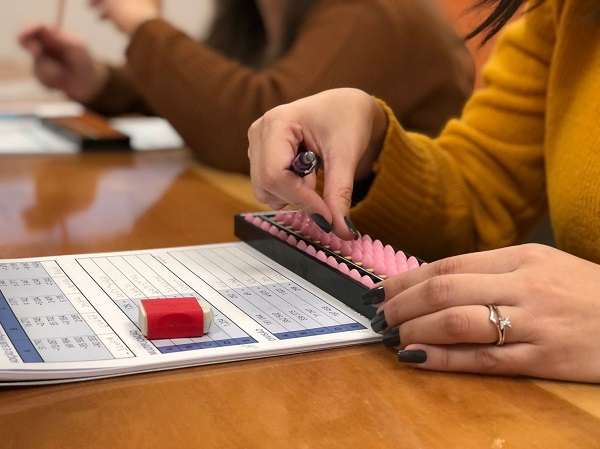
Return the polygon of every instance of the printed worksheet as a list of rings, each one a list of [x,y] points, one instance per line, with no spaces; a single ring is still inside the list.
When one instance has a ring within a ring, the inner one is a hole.
[[[216,245],[10,260],[0,260],[0,385],[55,383],[280,355],[377,341],[382,337],[372,331],[368,319],[244,243],[234,242]],[[214,321],[208,333],[200,338],[147,340],[138,328],[138,310],[141,299],[193,297],[209,302],[214,312]]]

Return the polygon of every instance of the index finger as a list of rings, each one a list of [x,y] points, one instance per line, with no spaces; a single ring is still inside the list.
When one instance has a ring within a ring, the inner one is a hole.
[[[324,217],[330,224],[331,214],[325,203],[315,190],[316,178],[314,174],[302,178],[290,170],[290,165],[304,139],[300,126],[278,119],[273,120],[268,118],[268,113],[253,124],[248,131],[249,144],[248,155],[250,159],[250,173],[254,194],[259,201],[272,205],[277,205],[281,207],[287,204],[293,204],[311,215],[317,213]]]
[[[517,247],[507,247],[501,249],[471,253],[450,257],[426,264],[416,269],[401,273],[380,283],[384,290],[386,300],[390,299],[401,292],[434,277],[446,275],[461,274],[498,274],[511,272],[518,268],[520,260]]]
[[[33,52],[36,49],[33,47],[39,47],[39,36],[41,31],[44,27],[44,25],[37,23],[28,26],[21,31],[18,36],[18,42],[26,49]]]

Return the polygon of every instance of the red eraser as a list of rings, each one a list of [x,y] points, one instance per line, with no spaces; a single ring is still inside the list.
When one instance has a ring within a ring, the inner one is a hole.
[[[180,338],[201,337],[208,331],[213,320],[213,311],[209,304],[194,297],[185,297],[183,298],[167,298],[145,299],[140,301],[138,324],[141,331],[148,339],[165,339]]]

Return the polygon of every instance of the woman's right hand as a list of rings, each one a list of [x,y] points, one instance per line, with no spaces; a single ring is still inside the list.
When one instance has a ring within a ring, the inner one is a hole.
[[[387,117],[384,110],[373,97],[357,89],[342,88],[327,91],[274,108],[252,124],[248,132],[252,182],[255,196],[260,201],[277,210],[291,203],[312,216],[317,213],[332,226],[334,233],[346,240],[354,239],[356,231],[347,220],[351,202],[353,182],[369,176],[383,142],[387,126]],[[322,199],[315,191],[316,179],[314,175],[301,178],[289,170],[290,163],[301,147],[314,152],[320,158],[325,175]]]
[[[108,77],[108,66],[94,60],[81,40],[71,34],[39,24],[28,27],[19,36],[19,43],[34,57],[34,73],[41,83],[49,88],[61,90],[74,100],[84,102],[91,100],[102,88]]]

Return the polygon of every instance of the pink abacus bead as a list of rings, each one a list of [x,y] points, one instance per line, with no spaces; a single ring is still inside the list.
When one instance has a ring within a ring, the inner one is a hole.
[[[330,256],[328,257],[327,258],[327,264],[335,268],[338,268],[339,263],[337,261],[335,257],[331,256]]]
[[[303,222],[302,218],[298,216],[296,216],[292,222],[290,226],[291,228],[292,229],[297,232],[301,229]]]
[[[289,211],[285,213],[283,221],[284,225],[289,227],[292,223],[294,219],[294,213]]]
[[[319,250],[316,255],[316,258],[321,261],[324,262],[328,261],[327,260],[327,257],[325,253],[323,251]]]
[[[331,235],[321,230],[320,234],[319,235],[319,240],[323,246],[329,246],[330,244],[331,239]]]
[[[301,240],[299,240],[296,246],[297,246],[298,249],[303,250],[303,251],[307,249],[307,245],[305,241]]]
[[[374,268],[374,259],[372,254],[370,253],[363,253],[361,261],[362,261],[363,265],[363,267],[367,269],[371,269]]]
[[[339,251],[341,247],[341,239],[337,236],[333,234],[331,236],[330,245],[332,250],[335,251]]]
[[[396,260],[393,254],[386,253],[385,252],[383,257],[386,264],[387,265],[391,265],[396,266]]]
[[[351,278],[355,279],[355,280],[359,281],[361,280],[361,276],[357,269],[351,269],[349,274]]]
[[[408,266],[406,262],[401,262],[396,264],[396,269],[398,273],[400,273],[408,271]]]
[[[344,263],[340,263],[338,266],[338,270],[343,273],[348,275],[350,271],[349,266]]]
[[[363,241],[361,248],[363,253],[373,254],[373,246],[372,242],[368,241]]]
[[[274,219],[276,221],[282,223],[284,222],[285,215],[286,215],[285,211],[281,210],[280,210],[276,212]]]
[[[308,236],[307,237],[311,235],[311,230],[313,225],[314,227],[314,223],[311,221],[305,220],[303,223],[300,231],[301,235],[306,236]]]
[[[388,265],[386,266],[386,270],[384,274],[389,278],[390,277],[394,276],[399,273],[395,265],[395,264],[393,265]]]
[[[362,258],[363,256],[362,251],[358,248],[354,248],[351,253],[350,256],[351,256],[351,260],[356,263],[361,262],[362,262]]]
[[[398,265],[398,262],[406,263],[407,259],[405,253],[401,251],[398,251],[395,255],[395,257]]]
[[[374,286],[374,282],[370,276],[366,275],[365,275],[361,277],[361,283],[369,288],[371,288]]]
[[[408,258],[407,262],[408,270],[410,270],[419,267],[419,264],[417,260],[414,256],[412,256]]]
[[[380,258],[380,259],[375,260],[374,269],[376,274],[379,275],[384,275],[387,270],[384,260]]]
[[[347,257],[351,255],[352,250],[352,246],[350,241],[342,241],[340,247],[340,252],[342,256]]]
[[[272,235],[277,236],[279,232],[279,230],[276,226],[272,225],[271,225],[269,229],[269,233]]]
[[[316,249],[312,245],[308,245],[306,249],[306,253],[313,257],[316,257],[317,253]]]
[[[279,239],[283,240],[287,240],[288,235],[285,231],[281,230],[280,230],[277,235]]]
[[[297,240],[293,235],[289,235],[286,241],[290,244],[295,246],[297,244]]]
[[[384,249],[383,247],[383,252],[384,256],[389,257],[390,255],[393,259],[395,256],[395,251],[391,245],[385,245]]]
[[[323,234],[323,231],[317,226],[313,224],[310,229],[309,234],[308,234],[311,239],[312,240],[316,242],[320,242],[322,243],[321,235]]]

